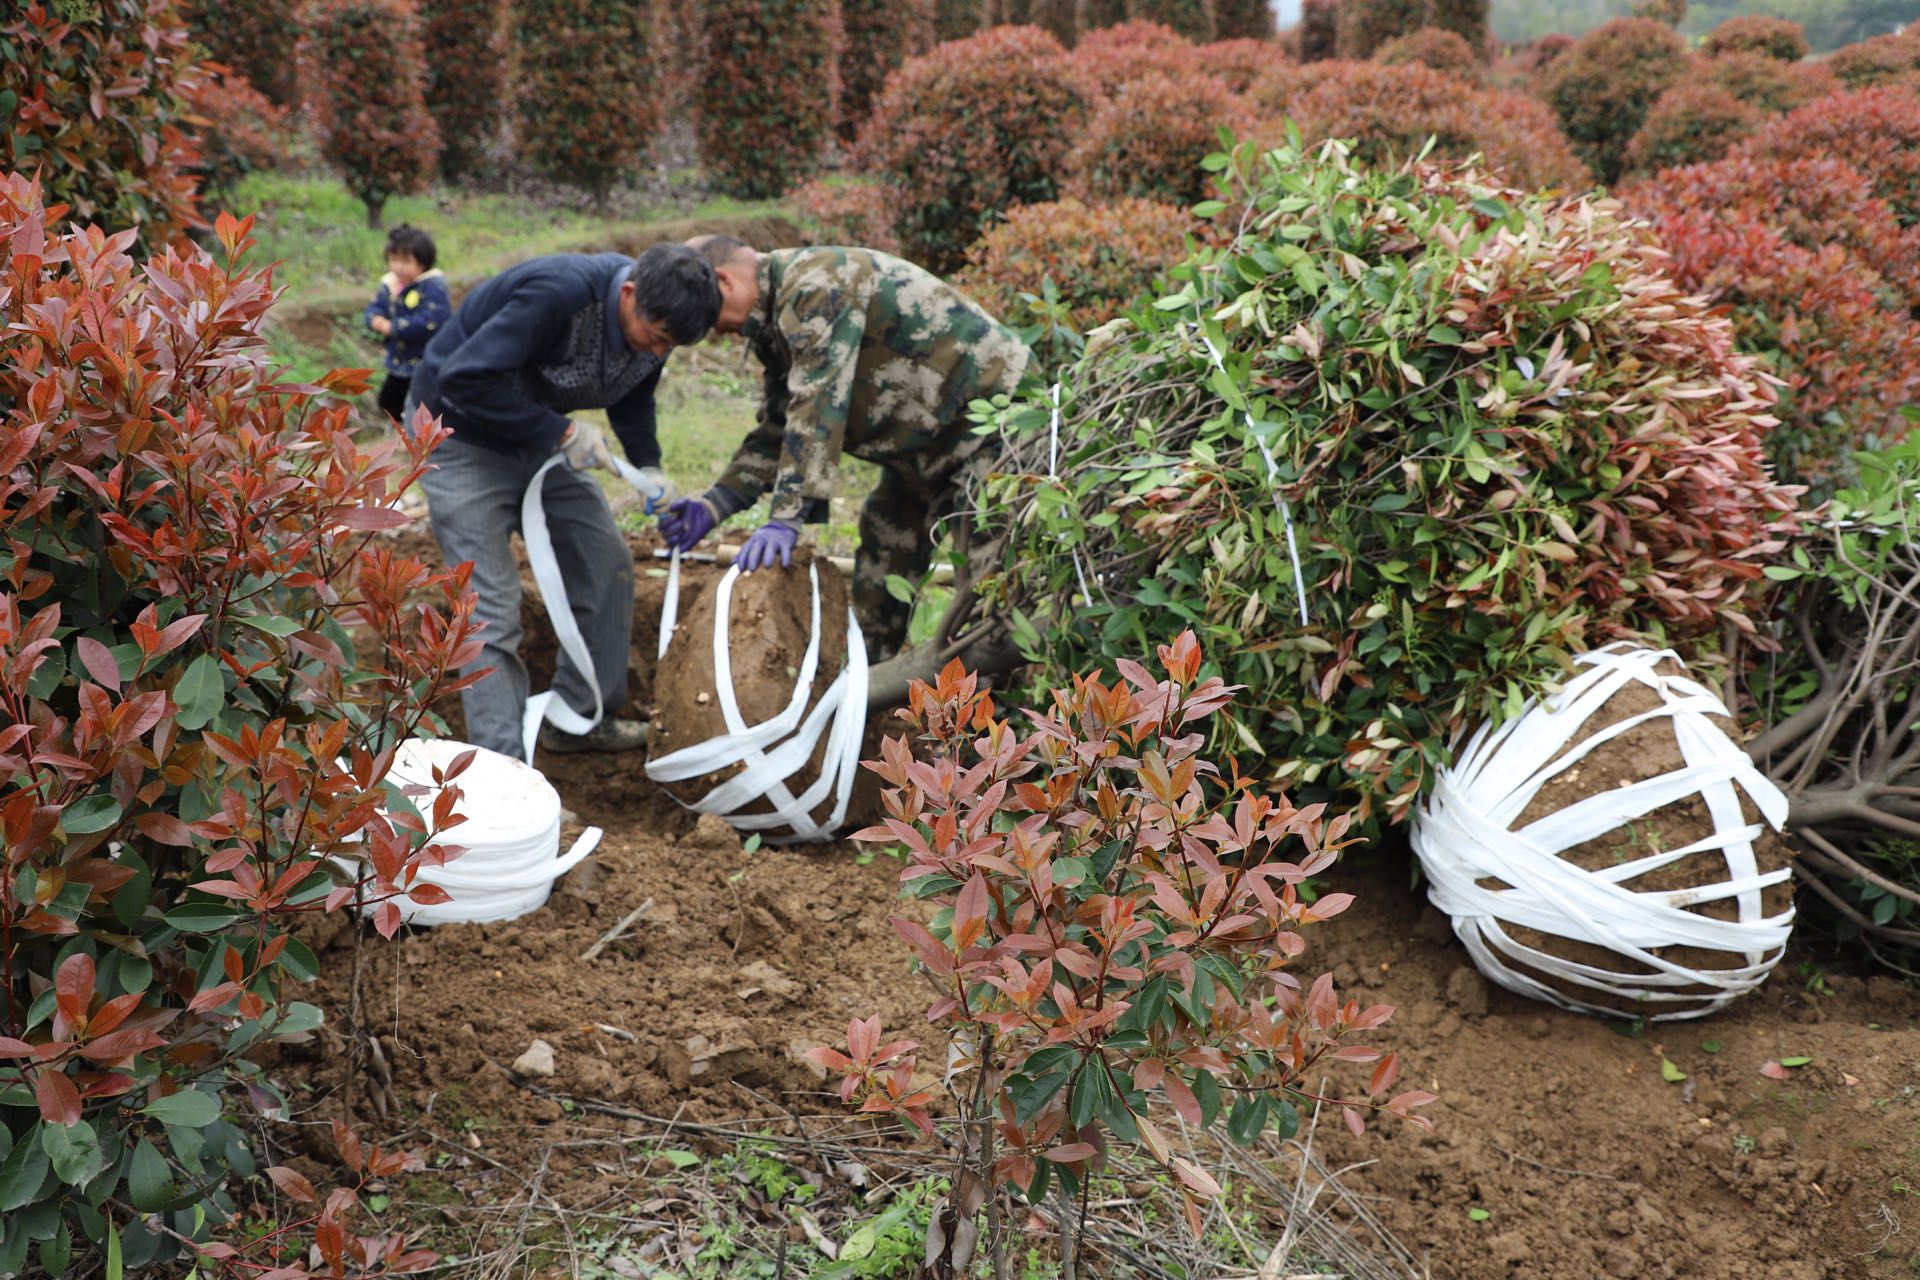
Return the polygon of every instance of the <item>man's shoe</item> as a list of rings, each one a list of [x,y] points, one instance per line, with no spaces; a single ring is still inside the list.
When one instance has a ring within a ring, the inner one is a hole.
[[[612,753],[630,751],[644,747],[647,743],[649,726],[646,722],[607,717],[585,734],[572,734],[546,724],[542,727],[538,742],[541,750],[555,754],[569,754],[591,752]]]

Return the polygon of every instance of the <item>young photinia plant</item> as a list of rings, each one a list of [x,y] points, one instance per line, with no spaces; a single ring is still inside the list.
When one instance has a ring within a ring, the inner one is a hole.
[[[1350,819],[1295,806],[1200,758],[1209,719],[1232,701],[1237,688],[1200,675],[1203,657],[1191,631],[1159,650],[1164,679],[1125,659],[1116,684],[1078,677],[1024,737],[995,715],[992,698],[955,662],[931,686],[916,682],[906,712],[914,739],[887,738],[880,761],[867,764],[886,781],[886,820],[853,838],[905,846],[904,892],[937,909],[927,925],[902,915],[892,922],[940,993],[927,1017],[952,1037],[948,1061],[975,1081],[961,1102],[961,1170],[943,1231],[991,1199],[967,1188],[1012,1186],[1037,1204],[1057,1177],[1068,1197],[1083,1189],[1114,1141],[1138,1144],[1176,1176],[1193,1227],[1218,1184],[1191,1161],[1176,1156],[1153,1099],[1193,1127],[1224,1117],[1232,1139],[1249,1144],[1269,1127],[1291,1136],[1304,1106],[1334,1105],[1357,1134],[1372,1110],[1428,1126],[1415,1109],[1435,1099],[1429,1092],[1390,1093],[1400,1071],[1398,1056],[1346,1041],[1387,1021],[1392,1007],[1340,1000],[1327,973],[1304,986],[1291,969],[1306,947],[1302,930],[1345,911],[1353,896],[1329,892],[1309,904],[1299,886],[1334,863]],[[927,1092],[912,1090],[913,1044],[883,1044],[875,1020],[849,1027],[850,1054],[816,1049],[813,1061],[844,1074],[842,1097],[928,1129]],[[1375,1064],[1361,1096],[1335,1099],[1317,1091],[1334,1063]]]

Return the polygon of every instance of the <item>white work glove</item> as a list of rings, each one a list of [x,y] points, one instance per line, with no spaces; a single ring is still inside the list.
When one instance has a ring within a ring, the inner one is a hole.
[[[574,421],[558,445],[569,467],[581,472],[597,467],[614,471],[613,458],[605,442],[603,432],[594,424]]]
[[[648,516],[662,513],[679,495],[676,487],[660,468],[656,467],[639,468],[636,487],[644,502],[644,511]]]

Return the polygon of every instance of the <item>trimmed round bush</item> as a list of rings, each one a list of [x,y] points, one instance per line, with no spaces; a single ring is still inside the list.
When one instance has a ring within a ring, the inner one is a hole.
[[[934,16],[932,0],[840,0],[843,52],[838,61],[840,80],[840,134],[852,140],[866,119],[889,74],[908,57],[925,53],[934,43]]]
[[[1762,113],[1716,85],[1688,80],[1667,90],[1653,105],[1641,130],[1630,140],[1623,161],[1626,172],[1647,173],[1670,167],[1708,162],[1724,156],[1738,141],[1754,132],[1764,118]]]
[[[1275,68],[1289,65],[1292,60],[1283,43],[1274,39],[1240,38],[1213,42],[1199,47],[1196,54],[1198,65],[1235,93],[1245,93],[1253,83]]]
[[[1373,60],[1388,65],[1420,64],[1477,86],[1484,83],[1485,70],[1481,57],[1467,41],[1455,32],[1432,26],[1384,42],[1373,54]]]
[[[426,109],[423,71],[425,59],[413,0],[315,0],[306,11],[301,65],[312,78],[306,96],[313,109],[324,156],[336,167],[347,186],[365,205],[368,227],[380,227],[384,204],[391,196],[423,190],[435,172],[440,144],[437,127]]]
[[[1181,78],[1205,69],[1198,48],[1178,32],[1161,24],[1142,21],[1132,21],[1086,33],[1075,47],[1072,56],[1075,66],[1102,92],[1110,94],[1129,82],[1151,74]]]
[[[871,248],[898,255],[903,249],[893,223],[899,204],[899,194],[880,182],[858,177],[814,178],[789,193],[786,200],[797,209],[810,243]]]
[[[1713,163],[1665,170],[1648,180],[1623,188],[1621,195],[1633,208],[1649,215],[1710,214],[1720,210],[1759,221],[1802,249],[1816,251],[1828,243],[1840,246],[1854,259],[1850,274],[1874,278],[1885,290],[1884,304],[1891,309],[1920,308],[1920,228],[1902,227],[1889,205],[1874,194],[1873,182],[1846,162],[1826,155],[1787,160],[1760,160],[1735,156]]]
[[[967,266],[957,279],[960,287],[992,313],[1019,327],[1034,324],[1037,316],[1022,295],[1042,296],[1045,282],[1051,281],[1072,325],[1082,333],[1110,320],[1138,299],[1162,273],[1185,257],[1187,238],[1197,224],[1181,207],[1127,196],[1089,204],[1068,196],[1060,201],[1014,208],[970,249]]]
[[[1671,28],[1677,28],[1685,19],[1688,9],[1688,0],[1638,0],[1631,10],[1631,17],[1656,22]]]
[[[1728,18],[1715,27],[1703,40],[1701,50],[1712,57],[1730,53],[1752,53],[1787,62],[1796,62],[1810,55],[1811,49],[1802,25],[1787,19],[1748,13]]]
[[[210,59],[219,62],[244,79],[276,106],[288,108],[298,105],[297,50],[301,28],[298,18],[299,0],[249,0],[245,3],[234,3],[230,0],[192,0],[181,6],[195,40],[205,48]],[[60,5],[47,5],[58,12]]]
[[[1908,32],[1876,36],[1836,50],[1823,60],[1826,65],[1847,88],[1864,88],[1899,80],[1920,66],[1920,33]]]
[[[1338,56],[1338,30],[1339,8],[1338,0],[1302,0],[1300,21],[1296,36],[1297,44],[1296,55],[1302,63],[1330,59]]]
[[[1611,20],[1586,35],[1548,67],[1543,77],[1542,96],[1553,109],[1573,146],[1601,181],[1611,183],[1619,178],[1628,141],[1641,129],[1654,102],[1687,71],[1685,42],[1668,26],[1642,17]]]
[[[657,98],[650,78],[649,25],[638,8],[595,0],[519,0],[512,6],[517,156],[542,178],[584,189],[602,200],[620,178],[645,160],[659,119]]]
[[[1370,58],[1380,46],[1392,39],[1407,34],[1428,24],[1429,0],[1341,0],[1338,16],[1337,53],[1342,59],[1357,60]]]
[[[1824,64],[1811,61],[1792,63],[1752,52],[1728,52],[1696,64],[1691,76],[1725,89],[1735,97],[1767,114],[1780,114],[1841,90],[1841,84]]]
[[[1366,64],[1341,59],[1327,59],[1308,63],[1281,64],[1268,70],[1253,81],[1244,95],[1250,107],[1261,120],[1273,122],[1292,114],[1299,99],[1312,88],[1328,80],[1352,75],[1355,68]]]
[[[1429,0],[1428,24],[1459,34],[1475,50],[1487,50],[1491,40],[1489,27],[1490,11],[1490,0]]]
[[[69,218],[115,232],[134,228],[144,249],[155,250],[181,236],[197,220],[195,154],[179,92],[198,77],[186,24],[173,0],[98,0],[76,21],[66,21],[52,6],[10,7],[0,22],[0,90],[12,103],[0,135],[0,172],[39,173],[46,202],[70,205]],[[124,84],[134,90],[107,100],[105,89]]]
[[[1065,190],[1090,202],[1133,196],[1188,206],[1206,197],[1210,184],[1200,162],[1219,147],[1217,130],[1224,125],[1242,138],[1254,124],[1246,103],[1212,76],[1189,74],[1176,79],[1154,73],[1129,81],[1095,107],[1082,139],[1069,158]]]
[[[1328,70],[1315,82],[1293,93],[1285,110],[1308,143],[1329,138],[1354,138],[1358,157],[1370,163],[1389,164],[1416,156],[1432,136],[1439,156],[1460,160],[1477,153],[1517,187],[1581,189],[1591,184],[1591,178],[1544,106],[1528,96],[1501,90],[1479,90],[1418,63],[1396,66],[1368,62],[1323,64]]]
[[[1213,25],[1209,10],[1214,0],[1133,0],[1129,6],[1130,15],[1133,19],[1167,27],[1189,41],[1202,42],[1213,39]]]
[[[439,170],[449,180],[471,175],[482,165],[498,131],[506,88],[506,62],[497,34],[498,0],[419,0],[424,61],[425,102],[439,129],[442,145]]]
[[[1000,0],[995,17],[995,25],[1033,25],[1047,30],[1065,45],[1069,45],[1078,37],[1079,31],[1076,0]],[[854,49],[859,47],[850,43],[848,47]]]
[[[1518,70],[1530,75],[1538,73],[1574,47],[1577,42],[1573,37],[1560,33],[1550,33],[1514,48],[1513,55],[1515,64]]]
[[[698,94],[700,154],[709,178],[724,192],[750,199],[776,197],[815,171],[834,122],[832,85],[836,36],[834,10],[813,0],[707,0],[703,30],[704,63],[709,69],[730,69],[736,73],[703,75]]]
[[[1055,199],[1070,151],[1083,134],[1095,90],[1055,38],[1035,27],[996,28],[970,38],[941,45],[921,57],[910,59],[889,79],[856,147],[861,169],[898,187],[901,203],[897,224],[906,252],[932,270],[946,272],[960,265],[969,246],[1008,207]]]
[[[1215,18],[1213,36],[1215,42],[1242,40],[1268,41],[1274,36],[1274,14],[1268,0],[1215,0]]]
[[[1904,312],[1887,310],[1844,246],[1834,243],[1807,250],[1757,219],[1717,208],[1656,217],[1654,230],[1671,254],[1671,269],[1677,284],[1729,308],[1741,348],[1760,356],[1787,385],[1774,412],[1780,423],[1764,437],[1776,474],[1786,481],[1811,484],[1818,497],[1853,479],[1852,452],[1893,443],[1912,430],[1901,408],[1920,402],[1920,327]]]
[[[1888,203],[1903,226],[1920,225],[1920,97],[1901,88],[1885,87],[1831,95],[1769,122],[1739,147],[1738,154],[1757,159],[1839,158],[1866,175],[1873,184],[1875,194]]]

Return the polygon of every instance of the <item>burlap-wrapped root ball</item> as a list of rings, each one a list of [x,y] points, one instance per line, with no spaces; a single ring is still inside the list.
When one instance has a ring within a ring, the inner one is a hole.
[[[791,567],[730,574],[686,604],[656,669],[647,775],[687,808],[724,817],[739,830],[762,833],[769,842],[828,839],[845,820],[864,727],[867,664],[844,578],[830,564],[800,554]],[[724,607],[725,630],[715,627]]]
[[[1446,913],[1483,975],[1511,990],[1573,1009],[1662,1020],[1703,1016],[1762,983],[1785,948],[1794,916],[1787,849],[1779,834],[1787,816],[1787,798],[1756,769],[1731,735],[1734,726],[1718,696],[1687,676],[1674,653],[1617,645],[1579,657],[1580,669],[1559,693],[1496,728],[1484,726],[1440,775],[1411,832],[1436,907]]]

